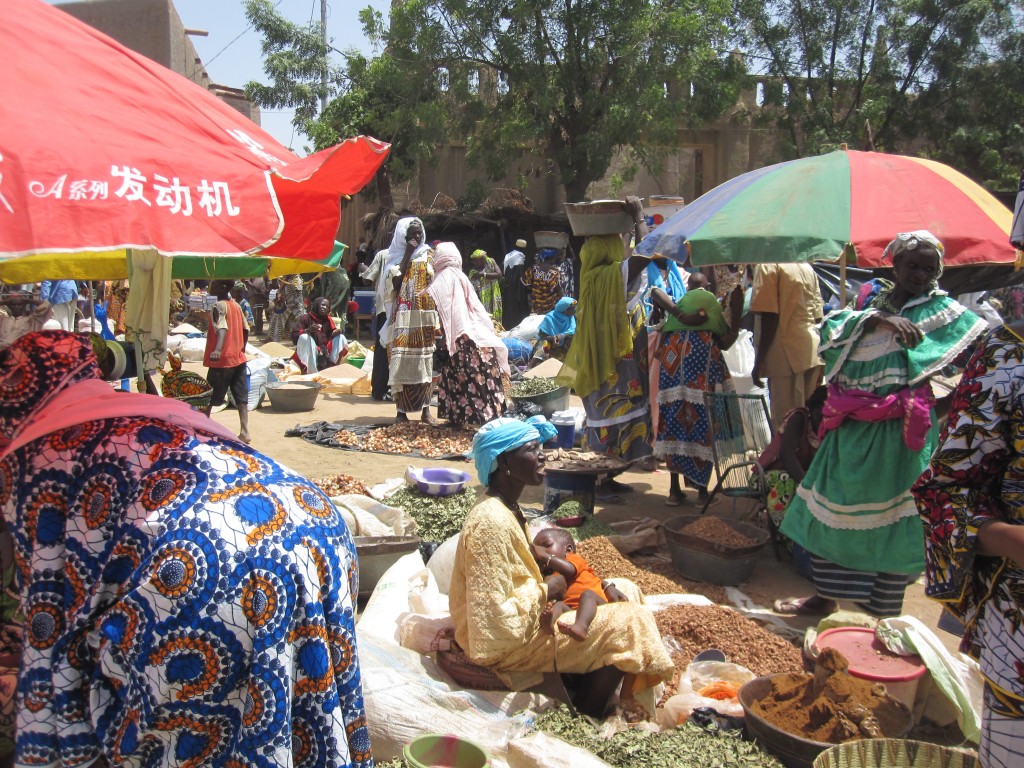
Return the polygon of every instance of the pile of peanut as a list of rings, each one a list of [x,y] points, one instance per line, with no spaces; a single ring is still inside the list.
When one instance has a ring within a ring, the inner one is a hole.
[[[697,520],[680,529],[678,533],[708,541],[726,548],[739,549],[757,545],[758,541],[743,534],[728,522],[714,516],[702,516]]]

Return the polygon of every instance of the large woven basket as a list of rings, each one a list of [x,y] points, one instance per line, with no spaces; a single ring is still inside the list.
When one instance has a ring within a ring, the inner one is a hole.
[[[813,768],[976,768],[979,764],[974,753],[969,751],[945,747],[930,743],[903,739],[866,739],[834,746],[821,753],[813,762]]]
[[[211,406],[212,394],[212,388],[204,377],[193,372],[180,370],[175,370],[163,375],[161,383],[161,393],[166,397],[184,402],[194,409],[209,415]]]

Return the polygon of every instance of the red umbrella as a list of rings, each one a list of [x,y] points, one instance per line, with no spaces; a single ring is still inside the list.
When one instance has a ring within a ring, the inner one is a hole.
[[[233,255],[256,252],[310,259],[325,258],[333,247],[340,220],[340,197],[356,193],[371,179],[386,156],[390,145],[367,137],[355,137],[309,157],[298,158],[252,122],[201,87],[40,0],[5,0],[0,45],[6,56],[0,90],[0,258],[31,254],[145,248],[167,254]]]

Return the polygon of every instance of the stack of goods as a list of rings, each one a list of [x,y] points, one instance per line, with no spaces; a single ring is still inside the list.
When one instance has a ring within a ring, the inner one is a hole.
[[[331,476],[326,476],[314,482],[327,496],[332,497],[347,495],[360,495],[371,496],[368,487],[363,483],[352,476],[345,474],[338,474]]]

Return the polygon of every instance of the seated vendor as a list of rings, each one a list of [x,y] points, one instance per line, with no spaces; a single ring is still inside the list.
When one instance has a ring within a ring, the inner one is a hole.
[[[296,350],[292,358],[302,369],[303,373],[314,373],[338,364],[347,347],[347,341],[341,330],[337,328],[329,313],[330,302],[325,296],[315,299],[309,312],[301,317],[293,334],[293,340],[296,346]]]
[[[544,316],[538,331],[538,340],[534,348],[531,364],[532,367],[547,359],[552,358],[563,360],[572,342],[576,327],[576,315],[577,304],[576,300],[569,296],[559,299],[554,308]]]
[[[519,498],[527,485],[540,486],[545,475],[542,443],[555,435],[554,427],[540,417],[526,422],[501,417],[481,427],[474,438],[472,453],[478,475],[488,492],[470,512],[463,525],[454,564],[449,597],[456,641],[470,661],[492,670],[511,690],[524,690],[540,683],[544,673],[557,671],[571,678],[567,682],[578,710],[600,718],[613,711],[620,683],[623,704],[632,698],[653,714],[653,687],[673,676],[673,663],[662,642],[652,613],[644,605],[636,585],[617,579],[617,587],[629,597],[629,602],[610,603],[597,612],[585,640],[579,641],[553,629],[547,602],[563,597],[567,582],[559,573],[544,577],[535,559]],[[574,612],[563,614],[564,622],[575,623]]]

